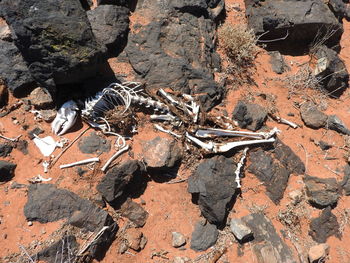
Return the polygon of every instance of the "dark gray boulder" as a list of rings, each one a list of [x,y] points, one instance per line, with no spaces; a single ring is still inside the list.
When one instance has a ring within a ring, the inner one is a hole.
[[[195,226],[195,228],[192,234],[191,241],[191,246],[190,244],[191,249],[195,250],[196,251],[205,251],[216,243],[218,236],[219,233],[215,225],[208,223],[204,224],[201,222],[197,222]]]
[[[237,185],[236,185],[234,172],[236,168],[236,166],[232,159],[221,156],[215,156],[200,163],[193,175],[192,174],[188,181],[188,192],[192,194],[199,194],[198,203],[200,209],[204,217],[211,223],[221,225],[224,221],[227,214],[227,206],[232,199],[235,193]]]
[[[300,114],[302,119],[306,126],[311,128],[316,129],[322,128],[326,126],[328,118],[328,116],[322,112],[318,110],[316,105],[310,102],[306,103],[304,103],[300,108]]]
[[[327,128],[335,131],[342,134],[349,135],[350,135],[350,131],[345,125],[341,119],[335,115],[329,115],[328,119],[327,120]]]
[[[68,219],[68,222],[75,226],[86,229],[93,232],[97,229],[106,225],[110,225],[114,222],[109,214],[96,206],[88,200],[81,198],[76,194],[64,189],[59,189],[50,184],[35,184],[29,186],[28,193],[28,200],[24,208],[24,213],[28,221],[38,221],[41,223],[53,222],[62,219]]]
[[[315,241],[319,243],[326,243],[328,237],[333,236],[333,235],[340,239],[341,238],[341,234],[339,228],[340,227],[336,216],[332,213],[331,208],[332,207],[328,207],[324,209],[319,217],[312,219],[310,226],[309,234],[313,239]]]
[[[130,199],[129,199],[122,205],[121,210],[121,214],[122,216],[127,218],[137,226],[135,227],[143,227],[145,224],[148,217],[148,213],[142,206],[137,203],[136,203]]]
[[[170,87],[174,90],[189,94],[197,95],[204,109],[208,110],[220,102],[223,94],[223,89],[214,80],[213,76],[214,68],[220,69],[219,57],[215,50],[215,23],[210,19],[203,17],[197,17],[189,13],[168,14],[163,10],[163,14],[158,14],[157,18],[134,33],[129,34],[128,44],[126,50],[130,63],[135,71],[147,84],[150,89],[154,89]]]
[[[113,202],[117,200],[123,193],[126,187],[133,178],[135,176],[140,174],[141,170],[141,166],[139,162],[135,160],[130,160],[124,162],[108,171],[101,181],[97,186],[97,190],[103,197],[107,202]]]
[[[1,160],[0,161],[0,182],[7,181],[11,180],[12,179],[14,175],[14,171],[17,165],[13,163]]]
[[[295,263],[300,261],[295,260],[293,254],[292,249],[288,247],[278,234],[272,223],[264,214],[260,213],[254,213],[241,218],[242,221],[251,229],[254,234],[254,239],[252,242],[253,247],[253,251],[257,257],[259,262],[274,262]]]
[[[5,157],[9,155],[10,155],[11,151],[12,153],[13,146],[11,144],[7,143],[3,143],[1,144],[0,145],[0,157]]]
[[[285,189],[286,189],[290,175],[293,174],[303,174],[305,171],[305,167],[303,163],[300,159],[289,147],[279,140],[277,139],[274,145],[274,150],[265,150],[259,149],[255,151],[250,153],[249,157],[252,164],[248,167],[248,171],[254,174],[259,180],[263,182],[266,188],[267,194],[274,203],[278,204],[281,199],[283,198]]]
[[[239,101],[236,106],[232,115],[234,120],[238,121],[239,126],[242,128],[246,128],[253,131],[259,130],[264,124],[265,121],[267,117],[267,111],[261,106],[257,104],[248,103],[242,102],[244,101]]]
[[[78,146],[79,150],[83,153],[88,154],[96,153],[109,152],[111,147],[110,142],[104,138],[103,138],[95,133],[96,132],[92,132],[88,135],[90,136],[85,137],[80,140],[79,139]]]
[[[126,44],[127,36],[129,29],[129,9],[125,7],[113,5],[101,5],[92,10],[88,11],[87,15],[91,25],[92,30],[98,42],[106,46],[110,53],[115,55],[120,53]]]
[[[317,61],[315,72],[316,77],[319,79],[322,86],[327,92],[331,97],[339,97],[345,90],[348,86],[349,78],[349,74],[345,64],[342,59],[338,56],[337,52],[324,45],[317,48],[315,52],[315,56]]]
[[[343,32],[342,25],[323,1],[315,0],[292,1],[288,0],[283,0],[279,1],[273,0],[245,0],[247,18],[249,26],[253,29],[261,41],[268,40],[275,40],[267,43],[267,48],[271,50],[278,50],[284,53],[290,53],[294,52],[303,53],[315,40],[319,42],[326,33],[335,30],[335,33],[330,36],[325,43],[330,46],[337,44]],[[281,39],[277,42],[276,39]]]
[[[79,0],[63,0],[61,1],[49,0],[38,1],[34,0],[4,0],[0,3],[1,12],[16,37],[15,43],[27,64],[31,74],[36,81],[51,92],[55,92],[55,85],[74,83],[95,75],[98,65],[105,61],[103,53],[103,48],[96,42],[84,9],[83,9]]]
[[[310,176],[305,176],[304,181],[309,202],[313,205],[319,208],[322,208],[330,206],[335,206],[340,196],[340,186],[337,182],[335,178],[321,178]]]
[[[29,70],[21,54],[15,44],[11,42],[0,40],[0,77],[8,88],[14,95],[18,96],[29,92],[30,88],[34,87],[34,80],[31,75]]]

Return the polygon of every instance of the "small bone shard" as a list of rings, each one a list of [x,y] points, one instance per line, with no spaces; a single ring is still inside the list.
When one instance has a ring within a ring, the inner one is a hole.
[[[94,157],[96,158],[91,158],[87,159],[72,163],[63,165],[60,165],[60,169],[69,168],[74,166],[81,165],[94,162],[98,162],[100,161],[98,157]]]
[[[56,141],[50,136],[44,137],[46,138],[41,138],[36,135],[33,135],[36,137],[32,140],[39,149],[42,154],[46,157],[50,156],[52,154],[56,147]]]

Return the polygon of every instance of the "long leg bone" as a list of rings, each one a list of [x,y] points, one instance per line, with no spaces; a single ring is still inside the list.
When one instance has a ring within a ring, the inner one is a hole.
[[[245,162],[247,152],[249,148],[247,146],[243,151],[242,157],[241,158],[238,164],[237,163],[237,167],[235,171],[235,181],[237,185],[237,188],[241,188],[240,179],[240,175],[242,167],[244,164],[244,160]]]
[[[22,135],[16,136],[18,137],[12,138],[6,137],[2,135],[0,135],[0,138],[13,142],[17,142],[18,140]]]
[[[214,143],[213,153],[221,153],[226,152],[238,147],[256,144],[268,143],[272,143],[275,142],[275,138],[271,137],[273,138],[266,139],[256,140],[245,141],[231,142],[223,144],[219,143]]]
[[[214,147],[214,143],[213,142],[205,143],[200,140],[199,139],[194,137],[190,135],[186,132],[186,137],[190,140],[192,141],[199,146],[208,151],[212,151]]]
[[[280,132],[277,128],[272,129],[270,132],[257,132],[239,131],[225,130],[221,129],[209,128],[207,129],[199,129],[197,130],[195,135],[198,137],[204,138],[208,138],[224,136],[245,137],[249,138],[262,139],[266,139],[271,137]]]
[[[83,160],[77,162],[69,163],[71,164],[60,165],[60,169],[69,168],[75,166],[89,163],[94,162],[98,162],[100,161],[98,157],[94,157],[96,158],[91,158]]]
[[[174,136],[178,138],[181,138],[182,136],[171,131],[163,128],[162,126],[156,124],[154,125],[157,130],[158,128],[158,130],[163,132]]]
[[[120,155],[129,149],[129,145],[126,145],[113,155],[106,163],[101,169],[104,173],[106,170],[113,161]]]

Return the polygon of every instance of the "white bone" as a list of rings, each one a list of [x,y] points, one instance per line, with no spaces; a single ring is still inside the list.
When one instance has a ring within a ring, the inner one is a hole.
[[[288,125],[294,129],[298,128],[299,126],[296,124],[290,121],[285,119],[278,116],[274,116],[277,121],[277,122]]]
[[[255,144],[267,143],[271,143],[275,142],[275,138],[271,137],[273,138],[257,140],[243,141],[231,142],[224,144],[214,143],[213,152],[216,153],[223,153],[231,150],[238,147],[243,146]]]
[[[152,120],[167,121],[175,121],[176,119],[176,117],[172,115],[168,114],[164,115],[156,115],[154,114],[150,116],[151,121]]]
[[[245,162],[247,152],[249,148],[247,146],[243,151],[242,157],[241,158],[238,164],[237,163],[237,167],[235,171],[235,181],[237,185],[237,188],[241,188],[240,179],[240,175],[242,167],[244,164],[244,160]]]
[[[52,131],[59,136],[64,134],[65,133],[74,125],[77,118],[77,113],[78,107],[76,103],[74,101],[70,100],[63,104],[60,109],[59,109],[55,118],[51,125]]]
[[[192,141],[199,146],[208,151],[212,151],[214,147],[214,143],[213,142],[205,143],[200,140],[199,139],[194,137],[190,135],[186,132],[186,137],[190,140]]]
[[[47,173],[48,172],[48,168],[50,164],[48,163],[50,162],[44,161],[42,164],[44,168],[44,173]]]
[[[98,162],[100,161],[98,157],[94,157],[96,158],[91,158],[75,162],[69,164],[61,165],[60,164],[60,169],[69,168],[75,166],[89,163],[94,162]]]
[[[113,155],[106,163],[101,169],[104,173],[105,171],[114,160],[120,155],[129,149],[129,145],[126,145]]]
[[[155,128],[158,129],[158,130],[163,132],[174,136],[178,138],[181,138],[182,136],[173,132],[169,130],[165,129],[159,125],[158,124],[154,124]]]
[[[38,175],[30,179],[28,179],[29,182],[34,184],[36,183],[47,182],[52,180],[52,178],[46,178],[42,177],[39,173]]]
[[[280,132],[277,128],[272,129],[270,132],[258,132],[238,131],[227,130],[221,129],[210,128],[206,129],[201,129],[197,130],[195,136],[203,138],[209,138],[219,136],[233,136],[242,137],[253,138],[257,139],[262,138],[266,139],[271,137]]]
[[[86,241],[86,242],[83,246],[81,250],[77,253],[77,256],[82,256],[84,252],[88,250],[88,248],[98,240],[106,230],[110,228],[112,226],[104,226],[96,233],[90,241]],[[90,235],[89,239],[91,237]]]
[[[35,137],[33,140],[33,141],[43,155],[46,156],[46,157],[51,155],[55,149],[56,147],[56,141],[50,136],[44,137],[46,138],[41,138],[36,135],[34,135]]]

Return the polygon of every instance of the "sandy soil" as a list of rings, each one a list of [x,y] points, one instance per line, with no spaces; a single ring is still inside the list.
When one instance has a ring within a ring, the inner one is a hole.
[[[350,128],[350,118],[347,118],[350,111],[350,92],[346,91],[338,100],[326,98],[317,91],[305,90],[289,97],[287,85],[277,79],[297,72],[301,65],[309,60],[309,56],[299,57],[285,56],[286,61],[291,68],[290,72],[278,76],[272,71],[269,61],[269,55],[262,49],[256,60],[256,68],[251,76],[257,85],[243,85],[239,87],[226,86],[229,91],[223,108],[231,115],[236,102],[241,99],[254,101],[276,110],[280,116],[298,124],[300,128],[294,129],[271,120],[266,121],[268,127],[276,127],[282,131],[279,138],[293,150],[306,164],[307,174],[320,177],[342,179],[343,173],[337,174],[333,171],[340,171],[346,163],[345,137],[333,131],[323,129],[317,130],[310,129],[304,126],[295,103],[302,103],[310,98],[325,105],[327,114],[336,114]],[[13,137],[20,135],[27,141],[29,154],[25,155],[17,149],[13,150],[10,157],[2,159],[17,163],[16,173],[12,181],[0,185],[0,263],[5,262],[1,257],[20,252],[20,245],[27,247],[51,238],[53,233],[63,225],[63,221],[45,224],[34,222],[30,227],[23,214],[23,208],[27,200],[26,189],[11,189],[12,183],[27,184],[29,179],[38,174],[52,178],[51,183],[74,192],[85,198],[93,199],[97,193],[96,186],[103,175],[99,169],[112,153],[101,154],[101,163],[91,167],[87,173],[80,177],[74,168],[60,170],[59,165],[95,156],[80,153],[76,143],[63,155],[47,174],[43,173],[42,163],[45,159],[40,153],[23,128],[24,124],[28,125],[30,130],[39,125],[45,132],[43,136],[52,135],[49,123],[35,121],[33,114],[25,112],[23,106],[0,119],[0,129],[2,136]],[[190,238],[196,222],[201,218],[198,206],[192,203],[191,196],[187,191],[187,182],[169,184],[150,181],[145,191],[135,201],[142,204],[149,214],[146,224],[141,230],[148,240],[146,247],[140,252],[129,250],[130,253],[118,254],[120,242],[116,239],[101,262],[105,263],[154,262],[168,262],[177,256],[183,256],[200,261],[200,256],[207,252],[198,253],[190,249]],[[295,189],[304,190],[301,176],[292,176],[280,205],[275,206],[265,193],[265,188],[250,172],[246,171],[242,184],[242,196],[238,198],[228,217],[240,217],[255,211],[263,211],[272,221],[278,232],[286,227],[277,219],[279,211],[285,210],[290,202],[288,194]],[[343,228],[343,236],[341,240],[334,237],[329,238],[327,242],[330,246],[330,254],[327,262],[350,262],[350,251],[348,245],[350,241],[350,229],[345,211],[350,208],[350,197],[342,196],[337,206],[333,211]],[[242,247],[235,240],[225,228],[221,233],[216,249],[228,248],[217,262],[257,262],[249,244]],[[300,230],[291,234],[299,239],[302,252],[306,254],[309,247],[315,243],[308,234],[310,220],[319,215],[320,211],[303,202],[301,206],[293,212],[300,214]],[[244,1],[227,0],[226,5],[228,9],[226,23],[244,23]],[[134,157],[140,151],[138,142],[150,138],[155,135],[166,136],[156,131],[146,123],[138,128],[138,134],[132,139]],[[344,32],[341,42],[342,49],[340,55],[350,71],[350,45],[347,45],[350,37],[350,23],[344,20]],[[112,58],[110,62],[111,67],[117,74],[125,74],[130,78],[131,67],[127,62]],[[171,246],[171,233],[174,231],[180,232],[186,236],[188,241],[183,251]],[[335,146],[325,153],[312,141],[325,141]],[[71,141],[87,126],[81,126],[64,136]],[[167,259],[155,256],[151,259],[152,252],[167,251]],[[182,167],[177,178],[186,179],[190,173]],[[290,246],[297,257],[296,245],[288,237],[284,241]],[[143,17],[132,17],[132,23],[147,23]],[[274,100],[264,100],[258,96],[259,93],[269,94]],[[118,222],[123,227],[126,219],[120,218]],[[125,154],[116,161],[131,158]],[[233,6],[242,8],[241,12],[234,10]],[[9,106],[17,100],[11,97]],[[335,160],[325,160],[326,155],[333,158]],[[62,150],[57,148],[53,155],[57,154]],[[14,124],[13,117],[18,120],[19,124]],[[291,112],[295,116],[287,116]]]

